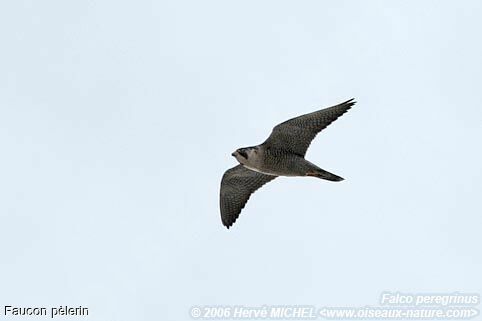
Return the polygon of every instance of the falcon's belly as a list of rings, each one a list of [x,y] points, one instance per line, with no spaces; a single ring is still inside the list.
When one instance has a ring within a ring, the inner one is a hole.
[[[314,165],[303,158],[297,155],[285,154],[279,155],[274,155],[264,154],[263,156],[255,161],[246,164],[242,164],[249,169],[261,173],[269,175],[278,176],[305,176],[306,174]]]
[[[272,171],[264,169],[265,170],[257,168],[244,164],[242,165],[247,168],[256,172],[257,172],[268,175],[277,176],[287,176],[289,175],[284,175],[277,172]]]

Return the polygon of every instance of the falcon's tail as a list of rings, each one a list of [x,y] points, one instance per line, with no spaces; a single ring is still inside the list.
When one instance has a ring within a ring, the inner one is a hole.
[[[344,180],[343,178],[334,174],[324,170],[320,168],[318,168],[313,172],[309,172],[308,171],[307,176],[311,176],[327,180],[332,181],[340,181]]]

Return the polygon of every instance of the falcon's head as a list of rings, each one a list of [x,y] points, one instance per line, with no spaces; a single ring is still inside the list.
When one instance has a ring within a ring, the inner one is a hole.
[[[252,157],[256,155],[258,151],[258,147],[247,147],[245,148],[240,148],[235,151],[231,154],[233,156],[243,165],[249,162],[248,160],[253,161]]]

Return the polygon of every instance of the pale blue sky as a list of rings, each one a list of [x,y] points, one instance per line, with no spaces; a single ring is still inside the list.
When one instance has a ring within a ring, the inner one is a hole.
[[[482,156],[480,149],[482,114],[479,90],[482,82],[482,47],[480,43],[482,1],[108,1],[13,1],[0,3],[0,196],[1,233],[0,238],[0,304],[23,306],[83,305],[90,308],[89,320],[187,320],[190,306],[214,304],[228,305],[301,304],[320,306],[362,306],[376,304],[381,291],[430,292],[481,292],[482,286],[481,224]],[[280,178],[262,188],[251,199],[233,228],[228,231],[221,225],[218,206],[219,183],[224,170],[235,165],[232,150],[262,142],[275,124],[297,115],[339,103],[353,97],[359,104],[315,139],[307,155],[308,160],[347,179],[340,183],[298,178]]]

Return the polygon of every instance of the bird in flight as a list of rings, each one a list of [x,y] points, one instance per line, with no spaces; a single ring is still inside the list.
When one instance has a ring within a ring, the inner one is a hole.
[[[325,128],[350,109],[355,103],[354,98],[340,104],[304,115],[290,119],[274,127],[269,137],[262,144],[251,147],[240,148],[232,153],[240,164],[227,170],[222,177],[220,192],[220,207],[222,223],[229,229],[237,219],[252,193],[264,185],[279,176],[310,176],[331,181],[342,181],[343,178],[322,169],[305,159],[306,152],[311,142],[319,132]]]

